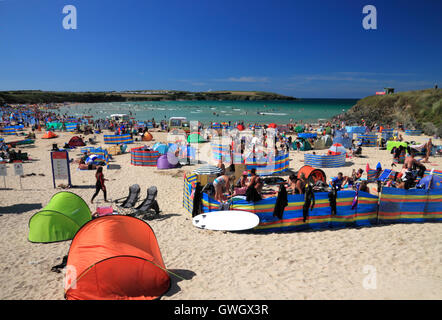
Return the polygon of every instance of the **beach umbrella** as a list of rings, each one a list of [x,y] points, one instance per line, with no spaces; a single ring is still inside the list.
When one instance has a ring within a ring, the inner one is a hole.
[[[245,127],[241,124],[240,123],[237,127],[238,130],[241,131],[245,130]]]
[[[417,187],[421,188],[430,189],[442,189],[442,178],[436,175],[428,175],[421,179],[417,186]]]
[[[222,169],[212,165],[206,165],[208,166],[203,166],[199,168],[194,170],[193,173],[200,175],[213,175],[220,174],[222,173]]]
[[[333,144],[329,149],[329,151],[337,154],[340,153],[340,154],[345,153],[346,153],[346,149],[341,145],[343,144],[337,143]]]
[[[270,128],[272,128],[276,129],[277,127],[277,125],[275,123],[271,123],[267,126]]]

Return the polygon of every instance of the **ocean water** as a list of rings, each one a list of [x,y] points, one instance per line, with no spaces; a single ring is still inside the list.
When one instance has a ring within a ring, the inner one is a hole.
[[[60,107],[60,113],[79,117],[85,115],[92,115],[95,119],[104,118],[116,113],[123,113],[128,114],[140,121],[155,119],[156,122],[175,116],[187,117],[188,121],[200,121],[206,124],[212,122],[244,121],[246,123],[252,123],[267,124],[273,122],[279,124],[289,123],[291,119],[295,122],[300,120],[314,122],[320,119],[328,119],[347,110],[357,103],[357,99],[305,99],[297,101],[191,101],[125,102],[82,104]]]

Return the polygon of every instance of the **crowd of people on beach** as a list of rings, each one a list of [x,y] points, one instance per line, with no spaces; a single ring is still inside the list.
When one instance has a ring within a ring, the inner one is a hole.
[[[70,122],[76,123],[76,133],[89,134],[100,134],[104,130],[108,130],[116,135],[142,135],[149,131],[147,124],[152,128],[165,132],[169,130],[166,120],[156,122],[154,118],[143,122],[137,121],[133,118],[128,121],[120,121],[109,119],[93,119],[89,116],[74,117],[56,112],[58,105],[33,105],[29,106],[0,106],[0,130],[8,125],[15,124],[34,131],[39,130],[49,122],[58,122],[62,124],[61,130],[65,129],[65,123]],[[249,124],[248,128],[253,132],[251,136],[234,141],[235,137],[231,136],[232,142],[230,146],[231,160],[234,152],[238,152],[242,155],[251,154],[255,155],[259,146],[263,157],[275,157],[279,155],[288,153],[292,150],[301,150],[301,140],[296,138],[296,134],[301,132],[316,133],[320,136],[328,136],[333,137],[337,131],[345,128],[345,122],[335,123],[327,122],[314,125],[302,121],[294,122],[292,118],[289,124],[282,126],[274,126],[254,124]],[[260,199],[275,195],[275,191],[269,192],[263,192],[265,186],[268,186],[254,168],[249,171],[244,171],[236,182],[233,175],[227,175],[225,165],[221,162],[217,164],[222,171],[213,182],[214,198],[221,203],[232,196],[245,196],[249,199]],[[388,186],[407,189],[413,187],[417,178],[422,178],[426,169],[424,163],[428,163],[433,144],[431,139],[426,143],[416,147],[420,150],[425,150],[426,154],[422,162],[414,158],[415,150],[410,147],[399,146],[392,149],[393,160],[392,167],[397,166],[403,158],[403,168],[385,183]],[[369,181],[362,179],[364,170],[360,168],[345,176],[341,171],[328,184],[322,180],[322,187],[315,190],[324,190],[331,188],[338,191],[346,188],[357,188],[361,191],[370,192],[368,185]],[[310,184],[320,183],[307,178],[303,173],[299,175],[293,172],[285,181],[279,181],[278,185],[284,185],[288,194],[305,194]],[[101,165],[86,162],[89,156],[86,152],[79,162],[79,169],[96,170],[96,191],[92,199],[93,200],[102,189],[106,200],[106,189],[104,185],[104,178]],[[0,141],[0,161],[12,162],[17,159],[21,159],[21,149],[17,152],[3,141]],[[361,155],[363,143],[352,140],[346,156],[352,157]],[[365,127],[367,132],[377,132],[382,131],[383,127],[377,124],[368,125],[363,121],[359,124]],[[234,123],[228,121],[222,126],[233,128],[246,128],[244,121],[238,121]],[[197,132],[202,132],[213,127],[216,123],[212,122],[206,126],[199,122]],[[402,135],[398,133],[393,140],[399,142],[403,141]],[[380,138],[379,147],[384,148],[386,141]],[[313,146],[315,138],[305,138]],[[269,140],[273,136],[273,150],[270,146]],[[403,130],[403,125],[398,122],[397,127]],[[269,129],[277,129],[272,133]],[[343,138],[348,138],[347,132]],[[376,177],[380,175],[380,169]],[[259,132],[260,136],[255,136]],[[210,135],[206,137],[210,140]]]

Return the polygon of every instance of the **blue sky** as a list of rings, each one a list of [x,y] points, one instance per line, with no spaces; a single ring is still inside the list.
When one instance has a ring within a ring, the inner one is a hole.
[[[64,0],[0,0],[0,90],[32,89],[82,91],[141,89],[168,89],[198,91],[217,90],[250,90],[271,91],[303,98],[361,98],[390,85],[400,91],[433,87],[436,82],[442,87],[442,1],[436,0],[409,1],[405,0],[331,0],[285,1],[212,0],[86,1]],[[377,30],[364,30],[362,7],[371,4],[377,8]],[[63,30],[63,7],[70,4],[77,8],[77,30]]]

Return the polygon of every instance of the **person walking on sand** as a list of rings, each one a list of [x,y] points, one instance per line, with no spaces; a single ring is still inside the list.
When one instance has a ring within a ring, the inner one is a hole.
[[[108,179],[105,179],[103,173],[103,166],[102,168],[101,166],[97,168],[96,173],[96,190],[91,200],[91,202],[92,204],[95,198],[98,194],[101,189],[103,191],[104,197],[105,202],[107,202],[107,197],[106,188],[104,184],[104,181],[108,181]]]

